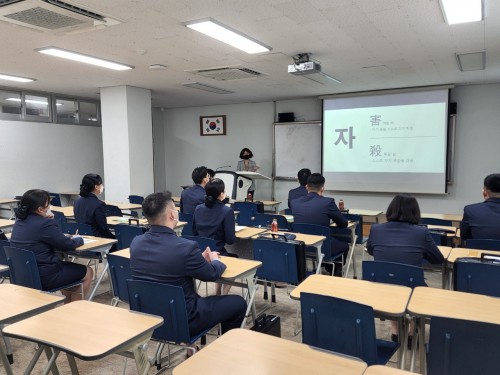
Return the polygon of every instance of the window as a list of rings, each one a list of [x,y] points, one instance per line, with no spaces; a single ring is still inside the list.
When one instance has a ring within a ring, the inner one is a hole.
[[[82,124],[92,125],[96,126],[100,124],[99,120],[98,111],[98,107],[97,102],[91,102],[79,100],[79,123]]]
[[[78,124],[78,103],[76,99],[66,99],[56,98],[56,123],[74,124]]]
[[[22,110],[21,93],[12,91],[4,90],[0,90],[0,119],[13,119],[20,120],[22,117]]]
[[[40,121],[49,122],[51,121],[50,112],[50,95],[38,95],[25,93],[24,97],[25,111],[25,120],[34,121]]]

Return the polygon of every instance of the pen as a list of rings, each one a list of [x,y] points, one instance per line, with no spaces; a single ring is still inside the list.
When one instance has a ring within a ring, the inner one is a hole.
[[[77,228],[75,235],[76,236],[78,236],[78,230]]]

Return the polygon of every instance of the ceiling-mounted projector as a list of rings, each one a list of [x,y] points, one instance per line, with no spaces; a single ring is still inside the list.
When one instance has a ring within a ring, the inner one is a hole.
[[[292,64],[288,65],[288,73],[290,73],[296,75],[304,75],[309,74],[320,73],[321,71],[321,65],[316,62],[312,61],[306,61],[308,62],[304,62],[296,64]]]

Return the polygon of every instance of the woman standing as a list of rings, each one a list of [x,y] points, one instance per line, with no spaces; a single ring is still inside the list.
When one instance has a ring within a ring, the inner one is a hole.
[[[251,150],[247,148],[243,148],[240,153],[240,160],[237,165],[237,171],[245,171],[256,172],[260,167],[250,158],[253,158],[253,154]],[[255,183],[252,179],[252,183],[248,191],[251,195],[253,200],[255,188]]]

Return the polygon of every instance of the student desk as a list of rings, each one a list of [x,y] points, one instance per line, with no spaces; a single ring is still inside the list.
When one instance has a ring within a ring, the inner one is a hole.
[[[85,240],[90,241],[79,247],[74,251],[64,252],[65,257],[69,255],[79,258],[88,258],[89,254],[85,252],[100,253],[102,258],[104,259],[108,253],[112,246],[118,240],[113,239],[90,236],[82,236]],[[109,266],[106,262],[106,265],[103,271],[97,280],[91,293],[88,300],[92,300],[95,294],[98,287],[109,268]]]
[[[247,302],[247,306],[246,317],[252,312],[252,316],[255,322],[256,317],[254,305],[254,301],[256,289],[256,285],[254,279],[257,269],[262,266],[262,262],[231,257],[221,256],[220,261],[226,265],[226,269],[218,282],[246,288],[247,292],[246,298]],[[125,249],[114,252],[113,255],[120,256],[130,259],[130,248]],[[236,282],[235,279],[243,279],[243,282]],[[242,329],[246,323],[246,319],[242,323]]]
[[[236,226],[236,230],[235,234],[236,238],[243,239],[249,239],[259,234],[266,232],[269,229],[265,228],[250,227],[244,226]]]
[[[79,198],[80,197],[80,193],[78,192],[61,192],[63,193],[58,193],[61,198],[62,202],[66,206],[72,206],[75,200]]]
[[[489,323],[500,324],[500,299],[492,297],[476,294],[425,287],[416,287],[413,292],[406,310],[412,315],[419,319],[420,362],[422,371],[425,367],[425,331],[425,318],[430,318],[434,316],[476,321]],[[412,364],[411,371],[413,368],[414,358],[412,354]]]
[[[448,214],[428,213],[421,213],[421,218],[432,218],[436,219],[452,221],[453,226],[458,227],[460,222],[461,221],[463,217],[462,215],[454,214]]]
[[[383,213],[383,211],[377,210],[373,210],[359,209],[351,208],[353,209],[348,209],[348,213],[351,214],[360,216],[365,217],[373,218],[375,219],[375,223],[379,223],[380,219],[380,217]]]
[[[443,289],[445,288],[445,285],[448,289],[452,289],[453,274],[453,270],[455,261],[459,258],[465,257],[480,258],[482,253],[486,253],[493,254],[498,253],[493,250],[487,250],[464,248],[451,248],[449,254],[446,258],[445,266],[446,276]],[[497,254],[500,255],[500,253]]]
[[[264,374],[283,375],[298,374],[319,375],[327,374],[362,375],[367,365],[362,361],[325,351],[303,344],[248,330],[235,329],[228,332],[190,358],[173,369],[173,375],[187,375],[200,374],[209,375],[232,374],[247,375]]]
[[[51,206],[51,210],[54,211],[63,213],[66,218],[74,218],[74,213],[73,206],[57,207],[59,206]]]
[[[10,230],[13,226],[15,222],[15,220],[3,219],[0,218],[0,229],[4,230]]]
[[[9,211],[10,211],[10,218],[13,218],[15,214],[14,213],[14,209],[17,205],[18,204],[18,200],[14,199],[4,198],[0,198],[0,206],[7,206]]]
[[[131,220],[131,225],[136,225],[138,219],[139,226],[148,226],[149,224],[146,218],[140,219],[131,217],[109,216],[106,219],[108,226],[113,227],[120,224],[125,224],[129,225],[130,222],[129,220]],[[179,221],[175,227],[174,230],[179,236],[183,228],[183,227],[188,223],[183,221]]]
[[[53,350],[52,355],[43,373],[47,374],[51,369],[61,351],[66,352],[72,374],[79,374],[74,357],[87,361],[99,359],[111,354],[123,352],[129,350],[133,352],[139,374],[147,374],[150,366],[142,345],[149,340],[155,328],[159,327],[164,322],[161,317],[144,314],[89,301],[77,301],[56,308],[11,325],[4,329],[4,333],[9,336],[34,342],[40,345],[25,373],[30,374],[42,351],[47,348]],[[95,330],[97,320],[99,324],[99,329]]]
[[[364,375],[409,375],[414,373],[386,366],[378,365],[374,365],[368,367],[363,374]]]
[[[65,297],[59,295],[51,294],[37,290],[11,284],[0,284],[0,325],[13,323],[52,308],[63,301]],[[3,348],[3,344],[0,341],[0,357],[7,375],[13,375],[13,373]],[[11,350],[8,347],[7,351]]]
[[[374,309],[378,316],[398,319],[399,327],[399,336],[401,339],[401,346],[398,352],[398,364],[400,368],[404,363],[404,358],[406,350],[406,342],[407,330],[404,321],[404,316],[406,312],[406,308],[412,292],[412,288],[396,285],[379,283],[362,280],[335,277],[324,275],[311,275],[301,283],[290,293],[291,299],[300,300],[300,293],[304,292],[329,296],[343,299],[370,306]]]

